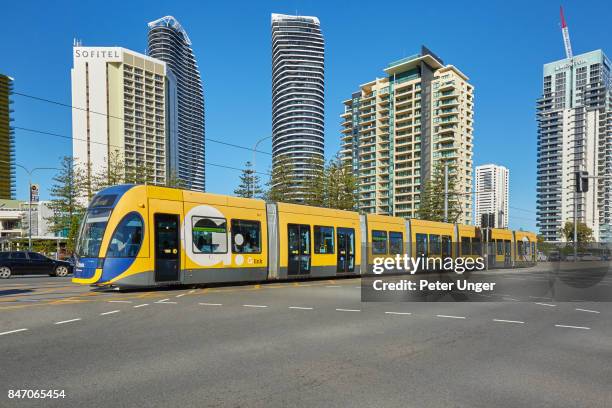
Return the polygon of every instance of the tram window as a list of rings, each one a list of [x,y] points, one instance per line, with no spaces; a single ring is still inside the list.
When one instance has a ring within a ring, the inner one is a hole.
[[[471,255],[472,251],[471,250],[471,241],[470,237],[461,237],[461,255],[463,256],[467,255]]]
[[[199,253],[227,253],[227,222],[225,218],[203,217],[194,216],[192,219],[192,232],[194,252]]]
[[[111,207],[114,203],[116,199],[117,195],[110,195],[106,194],[108,195],[98,195],[94,197],[90,205],[89,204],[89,208],[106,207]]]
[[[442,256],[446,258],[446,257],[450,257],[452,253],[451,249],[452,241],[450,236],[443,235],[442,238]]]
[[[314,252],[317,254],[334,254],[334,227],[318,226],[314,226]]]
[[[525,247],[523,241],[517,241],[517,256],[522,256],[526,255]]]
[[[498,240],[500,239],[496,240],[497,251],[497,255],[504,255],[503,240]]]
[[[475,237],[473,238],[472,239],[472,252],[471,250],[472,255],[481,255],[482,252],[481,247],[481,242],[480,238]]]
[[[233,220],[231,222],[232,250],[233,253],[261,253],[261,240],[260,235],[261,227],[259,221]]]
[[[505,254],[509,256],[511,255],[511,241],[509,240],[504,240],[504,242]]]
[[[429,235],[430,255],[440,255],[441,253],[441,247],[440,236],[438,235],[431,234]]]
[[[387,235],[386,231],[382,231],[372,230],[372,254],[378,255],[387,253]]]
[[[389,253],[392,254],[402,254],[403,252],[403,234],[400,232],[389,232]]]
[[[112,236],[106,256],[110,258],[131,258],[136,257],[141,246],[143,235],[143,221],[141,216],[137,212],[132,212],[125,216],[120,222]]]
[[[417,233],[416,236],[416,252],[417,256],[423,255],[427,255],[427,244],[428,240],[427,238],[427,234],[421,234]]]

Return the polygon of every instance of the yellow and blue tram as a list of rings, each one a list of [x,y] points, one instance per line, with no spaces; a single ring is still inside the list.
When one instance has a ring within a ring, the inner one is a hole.
[[[361,275],[369,272],[369,257],[415,253],[431,256],[482,256],[488,247],[482,244],[482,231],[477,227],[369,214],[283,203],[270,203],[262,200],[241,198],[154,186],[134,185],[121,185],[104,189],[92,199],[82,223],[76,248],[77,262],[74,272],[73,283],[123,287],[147,287],[178,284],[199,284],[217,282],[245,282]],[[495,256],[489,258],[493,264],[510,267],[535,263],[536,235],[529,232],[502,230],[492,230],[489,246],[495,249]]]

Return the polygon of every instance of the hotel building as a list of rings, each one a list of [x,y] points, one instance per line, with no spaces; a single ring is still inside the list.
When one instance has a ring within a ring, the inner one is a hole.
[[[171,127],[176,127],[176,131],[170,132],[169,147],[168,155],[170,172],[181,180],[185,188],[200,191],[205,191],[205,117],[204,94],[199,69],[192,48],[192,44],[186,32],[179,22],[173,16],[166,16],[148,24],[148,55],[166,63],[167,68],[176,76],[177,112],[176,120],[170,122]]]
[[[314,17],[272,14],[272,141],[273,165],[286,158],[291,164],[291,172],[289,176],[295,184],[291,198],[300,201],[303,197],[303,191],[300,187],[319,163],[324,161],[324,42],[318,18]]]
[[[110,154],[117,154],[124,160],[126,172],[133,172],[137,169],[148,169],[153,184],[165,184],[168,173],[168,142],[173,136],[169,125],[170,119],[176,115],[176,91],[175,80],[163,61],[119,47],[87,47],[75,46],[73,50],[72,86],[73,152],[75,163],[83,166],[87,171],[88,180],[105,168]]]
[[[455,179],[454,198],[462,209],[457,222],[471,224],[472,218],[473,88],[466,75],[452,65],[448,65],[424,46],[421,53],[389,64],[384,70],[385,76],[363,84],[350,98],[344,101],[344,112],[341,116],[342,122],[341,153],[344,160],[352,166],[359,184],[358,203],[360,211],[409,218],[417,217],[421,190],[434,171],[445,163],[449,165],[449,175]]]
[[[15,157],[14,134],[11,125],[13,120],[12,113],[13,113],[11,96],[13,88],[13,78],[0,74],[0,199],[10,200],[14,198],[15,192]]]
[[[601,49],[546,64],[543,68],[543,93],[537,104],[538,131],[537,154],[537,224],[544,239],[551,242],[565,241],[561,230],[566,222],[574,220],[574,205],[576,205],[578,222],[583,222],[592,229],[595,242],[612,242],[612,86],[610,74],[611,63]],[[575,192],[575,171],[588,171],[590,176],[600,177],[589,181],[589,192],[579,194]]]
[[[488,225],[489,227],[502,228],[508,228],[509,220],[509,171],[506,167],[493,164],[486,164],[475,167],[475,176],[476,180],[475,185],[475,225],[481,226],[482,216],[494,214],[494,225]]]

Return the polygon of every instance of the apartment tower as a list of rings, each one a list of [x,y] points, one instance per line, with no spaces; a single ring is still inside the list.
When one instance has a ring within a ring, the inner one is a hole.
[[[344,102],[344,112],[341,116],[342,125],[341,152],[344,160],[351,165],[358,180],[358,203],[360,211],[409,218],[416,217],[420,203],[421,190],[434,171],[448,164],[450,177],[454,178],[456,188],[452,198],[462,210],[456,222],[471,224],[472,220],[473,87],[468,81],[468,77],[452,65],[445,65],[442,60],[423,46],[421,53],[391,63],[384,69],[385,75],[364,84]]]
[[[184,187],[192,190],[205,191],[205,131],[204,94],[199,70],[192,48],[192,44],[186,32],[179,22],[173,16],[165,16],[148,24],[148,55],[166,63],[167,68],[176,76],[177,100],[176,137],[169,140],[169,165],[170,173],[181,180]]]
[[[565,241],[561,231],[567,221],[574,221],[574,206],[576,206],[578,222],[583,222],[592,229],[595,241],[612,242],[612,85],[610,77],[611,62],[600,49],[546,64],[543,68],[543,95],[537,102],[538,135],[537,141],[537,224],[544,239],[551,242]],[[588,171],[590,176],[600,177],[590,180],[589,192],[579,194],[575,192],[575,171]]]
[[[11,125],[13,120],[12,113],[13,113],[11,96],[13,88],[13,78],[0,74],[0,199],[9,200],[14,199],[15,193],[15,155],[14,134]]]
[[[88,47],[74,46],[73,51],[72,85],[73,151],[75,164],[80,165],[86,170],[89,182],[97,174],[108,167],[109,156],[113,155],[124,162],[126,175],[147,171],[150,183],[164,185],[168,175],[168,141],[174,137],[169,126],[170,119],[176,115],[175,110],[176,90],[175,81],[164,62],[120,47]]]
[[[272,14],[272,123],[273,165],[290,163],[290,177],[293,182],[292,198],[299,201],[303,198],[302,184],[324,160],[324,42],[318,18],[314,17]]]
[[[492,225],[487,220],[488,227],[503,228],[508,228],[509,220],[509,171],[506,167],[493,164],[486,164],[475,167],[475,225],[482,226],[482,216],[493,214],[494,224]]]

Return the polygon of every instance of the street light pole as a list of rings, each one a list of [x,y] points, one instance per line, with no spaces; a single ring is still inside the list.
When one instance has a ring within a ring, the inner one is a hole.
[[[272,138],[272,135],[264,137],[256,142],[253,148],[252,172],[251,176],[252,192],[252,198],[255,198],[255,185],[254,181],[256,156],[257,147],[261,142],[270,138]]]

